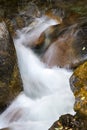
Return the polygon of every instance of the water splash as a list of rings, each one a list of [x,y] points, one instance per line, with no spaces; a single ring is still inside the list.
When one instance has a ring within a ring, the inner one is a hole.
[[[41,33],[43,31],[49,26],[48,21],[50,20],[46,20],[43,24],[41,23],[29,30],[29,28],[24,29],[20,32],[19,33],[19,37],[15,42],[15,46],[17,54],[19,67],[21,75],[22,80],[23,82],[24,92],[20,93],[19,95],[6,111],[0,115],[0,128],[7,127],[8,127],[12,130],[23,130],[21,129],[30,130],[47,130],[51,125],[54,121],[58,119],[60,115],[68,113],[74,114],[73,107],[74,101],[74,97],[70,89],[69,83],[69,79],[72,73],[72,72],[56,67],[49,69],[46,65],[42,63],[38,57],[34,54],[30,48],[25,47],[28,42],[29,46],[33,41],[32,42],[32,37],[35,41]],[[51,25],[54,22],[50,21]],[[38,31],[38,35],[36,34]]]
[[[50,17],[44,16],[40,18],[36,18],[34,22],[29,25],[29,27],[27,27],[23,28],[20,32],[18,29],[17,35],[20,37],[21,34],[22,38],[22,42],[23,44],[23,41],[26,46],[28,45],[32,46],[30,45],[34,45],[34,43],[40,36],[42,32],[43,32],[49,27],[53,25],[55,25],[60,24],[60,20],[59,22],[55,20],[48,18]]]

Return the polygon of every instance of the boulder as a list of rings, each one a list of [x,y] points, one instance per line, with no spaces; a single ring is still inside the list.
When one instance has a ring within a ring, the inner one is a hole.
[[[22,89],[22,84],[18,68],[17,63],[16,53],[12,38],[10,35],[6,25],[4,21],[0,22],[0,111],[3,111],[4,108],[6,108],[6,106],[10,104],[10,103],[19,93]]]
[[[62,115],[59,119],[59,120],[54,123],[51,127],[51,128],[48,129],[50,130],[86,130],[87,128],[87,119],[83,119],[78,117],[77,115],[73,116],[69,114],[65,114],[67,115]]]
[[[70,82],[71,88],[75,96],[75,102],[74,109],[80,116],[85,117],[87,118],[87,62],[85,62],[85,63],[79,66],[74,72],[70,79]]]
[[[86,58],[87,52],[87,36],[86,38],[87,32],[86,30],[87,26],[87,22],[83,22],[81,23],[75,24],[71,26],[67,27],[69,28],[64,27],[66,28],[61,27],[59,31],[59,24],[58,26],[54,26],[53,31],[51,33],[46,31],[44,33],[45,40],[44,44],[48,44],[49,40],[51,44],[50,45],[43,55],[42,56],[42,61],[43,61],[48,64],[48,66],[52,67],[53,66],[58,66],[68,68],[74,68],[76,67],[86,60],[87,60],[87,56]]]

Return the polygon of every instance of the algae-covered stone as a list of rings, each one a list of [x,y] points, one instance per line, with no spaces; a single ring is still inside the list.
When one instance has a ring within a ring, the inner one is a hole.
[[[78,111],[78,114],[82,116],[86,116],[87,118],[87,62],[86,62],[80,66],[75,70],[73,75],[71,76],[70,80],[71,88],[75,96],[75,100],[76,98],[75,102],[74,109],[77,113]]]
[[[0,110],[4,110],[2,109],[11,102],[14,97],[18,95],[18,94],[21,90],[22,89],[22,85],[21,81],[20,76],[17,65],[16,54],[14,46],[13,41],[6,26],[5,22],[1,22],[0,25]]]

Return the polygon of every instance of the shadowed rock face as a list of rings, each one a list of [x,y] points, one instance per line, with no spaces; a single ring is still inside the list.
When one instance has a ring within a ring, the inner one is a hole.
[[[87,118],[87,62],[86,62],[80,66],[75,70],[73,75],[71,76],[70,81],[71,88],[75,96],[75,102],[74,109],[80,116],[85,117]]]
[[[47,31],[44,32],[44,36],[43,34],[45,40],[43,41],[44,43],[44,45],[49,43],[48,42],[50,41],[50,45],[49,47],[42,56],[42,60],[46,63],[51,67],[53,66],[57,66],[69,68],[74,68],[76,67],[87,59],[87,36],[86,38],[87,32],[87,22],[84,23],[78,24],[76,24],[71,26],[65,29],[64,29],[61,31],[57,30],[60,28],[58,26],[54,27],[54,29],[51,34],[50,32],[49,34],[49,31],[47,35]]]
[[[5,22],[1,22],[0,25],[0,110],[1,112],[4,108],[5,107],[11,102],[14,97],[18,95],[18,94],[21,90],[22,89],[21,87],[21,83],[20,76],[18,71],[16,58],[16,54],[12,38],[11,37],[6,26]]]

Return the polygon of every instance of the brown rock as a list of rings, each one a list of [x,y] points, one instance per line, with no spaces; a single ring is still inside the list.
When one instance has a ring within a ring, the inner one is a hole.
[[[1,22],[0,25],[0,111],[2,111],[4,107],[6,107],[14,98],[14,97],[18,95],[18,94],[22,89],[22,85],[19,72],[18,70],[17,63],[16,54],[14,46],[13,41],[6,26],[5,22]]]
[[[54,41],[50,40],[52,41],[49,40],[53,38],[50,37],[50,33],[48,33],[47,36],[45,32],[45,41],[48,41],[53,42],[46,51],[43,55],[42,58],[42,60],[46,63],[51,67],[56,65],[57,66],[69,68],[74,68],[76,67],[87,59],[86,54],[87,56],[87,36],[86,38],[87,32],[86,30],[87,26],[87,22],[83,22],[85,23],[77,24],[76,24],[64,29],[62,28],[59,32],[59,26],[54,27],[54,30],[51,35],[51,36],[56,38],[55,39]]]
[[[87,119],[78,118],[78,116],[77,115],[73,116],[69,114],[68,114],[61,116],[58,121],[57,121],[53,124],[49,130],[87,130],[87,122],[86,124],[87,120]]]
[[[65,18],[65,13],[63,9],[57,7],[50,9],[49,9],[44,13],[49,17],[58,21],[58,23],[62,23],[62,20],[64,16]]]

